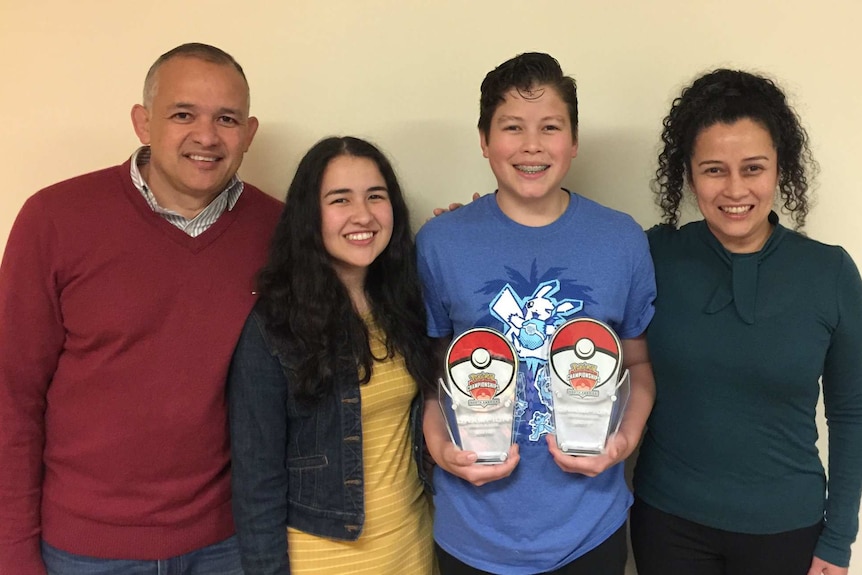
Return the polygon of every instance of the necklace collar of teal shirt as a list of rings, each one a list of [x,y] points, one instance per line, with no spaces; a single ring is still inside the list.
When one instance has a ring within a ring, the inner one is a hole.
[[[699,222],[700,234],[702,238],[727,266],[727,274],[722,276],[711,296],[704,310],[706,314],[715,314],[733,303],[739,316],[747,325],[755,324],[758,276],[759,266],[777,247],[788,231],[780,225],[778,215],[772,210],[767,219],[773,227],[772,232],[764,245],[759,251],[752,253],[738,254],[728,251],[710,231],[705,221]]]

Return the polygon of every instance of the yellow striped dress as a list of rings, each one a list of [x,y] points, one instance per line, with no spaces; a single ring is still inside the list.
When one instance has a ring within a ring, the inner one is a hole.
[[[354,542],[327,539],[288,528],[288,546],[292,575],[432,575],[433,545],[430,507],[419,480],[413,455],[409,417],[410,405],[417,392],[417,385],[407,372],[403,358],[399,356],[374,363],[371,381],[361,387],[363,466],[365,486],[365,522],[361,536]],[[374,357],[385,356],[382,331],[370,320],[366,318]]]

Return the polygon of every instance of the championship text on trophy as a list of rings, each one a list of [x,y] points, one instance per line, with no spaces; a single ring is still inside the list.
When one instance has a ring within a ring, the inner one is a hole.
[[[460,449],[477,452],[477,463],[498,464],[506,460],[513,436],[516,381],[518,369],[518,359],[510,343],[497,331],[485,328],[475,328],[465,332],[456,338],[450,346],[446,358],[446,381],[440,378],[438,398],[451,439]]]
[[[577,318],[562,325],[553,335],[550,342],[549,361],[556,441],[561,451],[573,455],[597,455],[603,453],[608,437],[618,430],[630,393],[631,387],[628,370],[620,377],[622,366],[622,350],[619,338],[610,327],[599,321],[587,318]]]

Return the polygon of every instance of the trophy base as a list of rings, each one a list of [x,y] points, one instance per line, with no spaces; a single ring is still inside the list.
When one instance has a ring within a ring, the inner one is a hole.
[[[508,458],[508,453],[490,452],[478,452],[476,464],[491,465],[504,463]]]
[[[603,454],[604,450],[602,448],[584,447],[578,447],[560,446],[560,451],[568,455],[577,456],[595,456]]]

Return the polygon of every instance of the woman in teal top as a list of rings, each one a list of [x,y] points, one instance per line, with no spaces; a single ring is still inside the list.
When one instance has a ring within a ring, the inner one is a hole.
[[[658,291],[655,316],[647,334],[658,394],[635,470],[635,502],[630,523],[639,575],[785,575],[846,574],[857,529],[862,472],[862,281],[850,256],[841,247],[825,245],[784,227],[772,207],[779,203],[790,216],[795,231],[803,226],[809,208],[808,183],[814,167],[806,134],[781,90],[766,78],[739,71],[718,70],[702,76],[680,94],[665,121],[655,187],[666,224],[649,231]],[[822,386],[828,429],[828,482],[816,448],[815,407]],[[692,193],[704,219],[677,228],[684,188]]]

